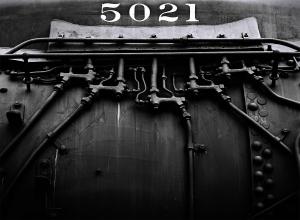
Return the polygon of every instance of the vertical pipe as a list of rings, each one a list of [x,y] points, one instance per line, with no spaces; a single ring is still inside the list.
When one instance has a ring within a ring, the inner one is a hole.
[[[150,92],[156,92],[158,91],[157,87],[157,83],[158,67],[158,61],[156,57],[155,56],[152,60],[152,70],[151,81],[151,85]]]
[[[122,58],[119,58],[118,69],[118,75],[117,80],[118,82],[122,81],[120,82],[125,82],[124,73],[124,58],[120,57]]]
[[[190,78],[195,78],[197,79],[198,77],[196,75],[195,60],[194,57],[189,57],[189,64]]]
[[[188,152],[188,201],[188,209],[189,219],[192,220],[194,219],[194,170],[194,147],[192,131],[191,119],[191,115],[186,110],[184,105],[183,105],[181,106],[180,106],[182,113],[183,118],[185,119],[186,127],[186,133],[187,137],[186,142],[186,148]]]
[[[30,76],[28,64],[28,57],[26,53],[23,54],[24,66],[24,70],[25,76],[24,81],[26,85],[26,91],[29,92],[30,92],[31,88],[30,87]]]
[[[189,57],[189,73],[190,71],[189,80],[189,85],[190,87],[196,96],[198,94],[198,90],[197,90],[199,86],[198,86],[197,82],[198,78],[196,74],[195,60],[194,57]]]

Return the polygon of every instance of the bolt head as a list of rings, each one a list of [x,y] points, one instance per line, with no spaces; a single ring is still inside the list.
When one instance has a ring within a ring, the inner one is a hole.
[[[266,197],[268,201],[273,201],[275,198],[276,197],[272,194],[268,194]]]
[[[257,186],[254,191],[258,194],[262,194],[264,192],[264,188],[261,186]]]
[[[258,172],[257,170],[254,174],[255,179],[260,180],[261,180],[265,177],[264,176],[263,172],[258,170]]]
[[[274,184],[274,180],[271,178],[267,178],[265,182],[265,185],[268,187],[272,187]]]
[[[252,102],[248,104],[247,107],[249,110],[254,111],[258,110],[259,107],[258,106],[255,102]]]
[[[269,148],[267,148],[263,150],[262,155],[266,158],[271,158],[272,156],[272,150]]]
[[[266,172],[272,172],[274,168],[273,169],[273,165],[270,163],[266,163],[264,166],[265,173]]]
[[[263,158],[260,156],[256,156],[253,158],[253,162],[257,165],[259,165],[263,163]]]
[[[262,143],[259,141],[254,141],[252,144],[252,148],[257,151],[259,151],[262,147]]]
[[[264,203],[260,202],[259,201],[256,205],[257,208],[259,209],[263,209],[264,207]]]

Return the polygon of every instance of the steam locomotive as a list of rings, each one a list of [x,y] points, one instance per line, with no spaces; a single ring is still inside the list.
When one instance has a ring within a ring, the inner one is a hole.
[[[2,219],[299,219],[300,129],[300,73],[299,14],[300,2],[296,0],[269,0],[265,2],[237,0],[212,1],[204,0],[183,2],[179,0],[161,1],[106,1],[48,0],[8,1],[1,0],[0,5],[0,157],[0,215]]]

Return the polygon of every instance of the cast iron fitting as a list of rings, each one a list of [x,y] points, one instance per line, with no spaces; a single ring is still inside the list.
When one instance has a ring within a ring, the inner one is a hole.
[[[92,60],[89,58],[85,67],[83,68],[89,70],[94,70],[94,65],[92,64]]]
[[[85,97],[84,96],[81,100],[81,103],[84,105],[91,105],[94,97],[96,95],[93,93],[92,92],[89,96]]]
[[[180,108],[182,112],[182,117],[187,120],[191,120],[191,114],[187,112],[185,105],[181,105]]]

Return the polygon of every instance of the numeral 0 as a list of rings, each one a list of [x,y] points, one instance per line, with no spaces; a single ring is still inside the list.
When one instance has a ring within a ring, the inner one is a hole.
[[[129,10],[129,14],[131,18],[135,21],[140,22],[147,20],[150,16],[150,8],[144,4],[138,3],[133,5],[132,5]],[[136,11],[136,6],[141,6],[145,9],[143,10],[144,12],[144,18],[140,20],[136,19],[135,13]]]

